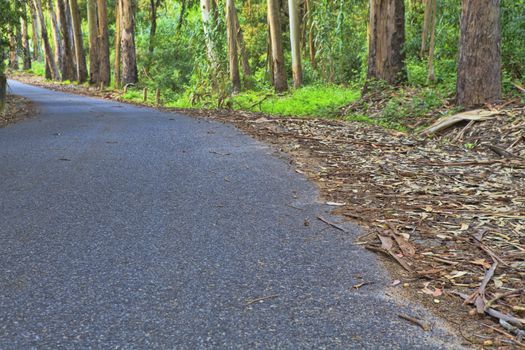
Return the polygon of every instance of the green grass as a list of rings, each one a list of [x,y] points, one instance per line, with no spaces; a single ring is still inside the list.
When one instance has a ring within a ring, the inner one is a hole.
[[[34,74],[38,76],[45,76],[45,63],[40,61],[33,61],[31,67],[31,69],[26,72],[33,74]]]
[[[327,118],[337,116],[340,108],[349,104],[359,98],[361,92],[356,88],[347,88],[334,85],[313,85],[290,91],[289,93],[282,95],[276,95],[272,90],[254,91],[246,91],[226,99],[225,104],[231,109],[258,112],[262,112],[270,115],[279,116],[318,117]],[[168,107],[183,108],[199,108],[212,107],[216,106],[216,97],[210,96],[193,104],[191,102],[191,98],[189,94],[185,94],[165,104]]]
[[[290,93],[283,96],[279,96],[269,92],[265,94],[250,91],[237,95],[232,98],[232,107],[236,109],[267,113],[271,115],[284,116],[315,117],[332,117],[337,115],[340,109],[358,99],[360,95],[360,90],[353,88],[348,88],[332,85],[314,85],[291,91]]]

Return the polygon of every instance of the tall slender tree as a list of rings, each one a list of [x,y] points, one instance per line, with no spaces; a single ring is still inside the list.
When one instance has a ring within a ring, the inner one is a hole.
[[[501,98],[502,91],[501,56],[500,0],[462,0],[461,29],[460,36],[457,87],[457,103],[466,107],[472,107],[495,101]]]
[[[291,49],[292,59],[292,67],[294,86],[295,88],[299,88],[302,84],[302,76],[301,53],[301,38],[299,9],[298,0],[288,0],[289,10],[290,32]]]
[[[218,68],[218,59],[216,53],[214,40],[212,36],[212,30],[213,32],[212,23],[212,19],[211,14],[212,8],[212,4],[211,0],[201,0],[200,3],[203,26],[206,44],[207,54],[212,70],[212,80],[214,80],[214,76]]]
[[[51,20],[52,32],[53,43],[54,53],[54,59],[60,70],[62,73],[63,65],[63,49],[62,42],[60,38],[60,30],[59,23],[57,18],[57,14],[58,10],[53,6],[53,0],[48,0],[47,3],[48,9],[48,13]]]
[[[97,82],[105,86],[109,86],[110,82],[110,68],[109,45],[108,25],[107,8],[107,0],[97,0],[98,20],[98,48],[97,52],[99,73],[98,80]]]
[[[246,48],[243,32],[238,19],[237,10],[234,14],[236,16],[234,17],[236,29],[237,38],[236,36],[237,46],[241,60],[241,64],[245,81],[246,85],[246,78],[251,76],[251,68],[249,62],[248,54]]]
[[[122,60],[122,84],[135,84],[138,80],[138,74],[136,60],[135,35],[135,27],[133,6],[131,0],[121,0],[121,38]]]
[[[46,77],[53,79],[58,80],[60,77],[56,62],[53,57],[53,55],[47,32],[46,26],[42,9],[42,5],[41,0],[33,0],[34,7],[38,17],[38,21],[40,25],[41,35],[44,46],[44,52],[46,63]]]
[[[148,49],[149,53],[153,53],[155,45],[155,39],[157,28],[157,10],[161,3],[161,0],[150,0],[150,20],[151,24],[150,29],[149,45]],[[183,3],[181,6],[185,5],[183,1]]]
[[[74,63],[74,57],[72,43],[68,32],[69,30],[69,25],[67,19],[67,9],[65,5],[65,0],[56,0],[57,2],[58,17],[60,25],[60,34],[63,50],[63,54],[62,58],[61,65],[62,80],[75,80],[76,78]]]
[[[31,56],[29,40],[28,27],[28,25],[26,20],[23,16],[21,19],[21,30],[22,42],[23,64],[23,70],[27,70],[31,69]]]
[[[228,51],[229,64],[230,78],[232,84],[233,92],[236,93],[240,91],[241,87],[241,83],[240,78],[238,57],[237,48],[237,27],[235,19],[236,19],[236,15],[235,0],[226,0],[226,15],[227,29]]]
[[[271,59],[273,67],[274,79],[274,87],[277,93],[284,92],[288,90],[287,76],[286,73],[283,48],[282,37],[279,0],[267,0],[268,14],[268,20],[271,43]]]
[[[9,26],[9,58],[9,68],[14,69],[12,70],[17,70],[19,69],[17,47],[18,47],[18,43],[16,39],[15,27],[13,26]]]
[[[40,46],[40,37],[38,27],[38,19],[34,6],[33,2],[29,2],[29,7],[31,15],[31,20],[32,30],[31,37],[33,49],[33,60],[39,60],[40,56],[41,47]]]
[[[98,83],[99,79],[99,62],[98,55],[99,47],[97,37],[98,39],[98,22],[96,0],[87,0],[88,33],[89,43],[89,82],[92,84]]]
[[[115,32],[114,49],[115,53],[114,62],[114,83],[116,88],[120,88],[121,80],[121,35],[122,27],[121,29],[122,5],[122,0],[115,0]]]
[[[405,40],[405,13],[404,0],[370,0],[369,37],[368,71],[367,75],[368,79],[376,79],[383,80],[391,84],[396,84],[407,79],[404,48]]]
[[[76,78],[79,83],[84,83],[87,79],[87,74],[86,59],[83,48],[83,44],[81,24],[80,14],[77,0],[69,0],[71,15],[73,31],[74,45],[76,61]]]

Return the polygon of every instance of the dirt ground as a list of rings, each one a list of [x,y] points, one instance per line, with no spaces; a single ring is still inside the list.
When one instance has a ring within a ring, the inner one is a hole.
[[[525,326],[525,106],[508,103],[489,107],[495,114],[483,121],[458,123],[439,134],[430,136],[410,135],[367,124],[337,120],[275,118],[260,114],[223,110],[168,110],[234,124],[248,134],[273,146],[288,155],[296,170],[317,183],[325,201],[334,207],[334,212],[367,228],[367,233],[355,243],[379,254],[393,275],[392,292],[415,298],[457,327],[457,331],[469,343],[476,347],[505,349],[524,348]],[[24,76],[16,78],[26,82],[70,92],[94,95],[119,100],[119,94],[81,87],[47,83],[38,78]]]
[[[8,94],[4,111],[0,113],[0,128],[4,127],[8,125],[24,119],[33,114],[33,107],[30,101],[24,98],[17,96]]]

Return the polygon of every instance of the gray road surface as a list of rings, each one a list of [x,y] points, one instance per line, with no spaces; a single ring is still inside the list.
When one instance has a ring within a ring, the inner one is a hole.
[[[320,203],[314,186],[292,170],[287,162],[275,156],[270,148],[242,134],[234,127],[114,102],[55,92],[10,81],[14,93],[33,99],[39,110],[38,116],[0,130],[0,349],[213,349],[218,348],[269,349],[325,348],[330,349],[434,349],[459,347],[437,321],[414,305],[401,305],[384,292],[391,280],[379,267],[375,256],[352,244],[358,230],[346,235],[315,219],[320,214],[330,218],[327,207]],[[432,332],[425,332],[396,316],[401,312],[436,322]],[[372,282],[357,290],[353,286],[363,282]]]

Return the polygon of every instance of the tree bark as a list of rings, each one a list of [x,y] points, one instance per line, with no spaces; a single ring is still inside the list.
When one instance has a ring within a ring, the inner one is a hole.
[[[288,0],[289,11],[290,31],[291,50],[292,58],[292,69],[294,85],[294,88],[299,88],[302,84],[302,76],[301,53],[301,42],[300,38],[301,36],[300,25],[299,12],[299,8],[297,0]]]
[[[58,15],[60,26],[60,31],[62,43],[63,51],[61,71],[62,73],[62,80],[75,80],[76,77],[74,63],[74,57],[72,43],[70,40],[68,24],[67,19],[67,10],[65,4],[65,0],[57,0]]]
[[[235,19],[236,15],[235,0],[226,0],[226,14],[227,30],[228,52],[229,63],[230,79],[232,84],[233,92],[236,93],[240,91],[241,87],[239,68],[238,56],[237,51],[237,27]]]
[[[151,24],[150,29],[149,46],[148,51],[149,49],[149,53],[153,53],[155,45],[155,38],[157,27],[157,11],[158,7],[160,4],[160,0],[150,0],[150,14]],[[182,5],[183,7],[184,5],[184,1]]]
[[[405,13],[403,0],[370,0],[369,37],[368,71],[367,75],[368,79],[374,79],[383,80],[390,84],[396,84],[406,80],[407,76],[405,61],[404,47],[405,41]]]
[[[23,70],[27,70],[31,69],[31,56],[29,40],[28,29],[27,21],[23,18],[21,20],[22,48],[23,56]]]
[[[436,81],[435,80],[434,57],[435,47],[436,23],[437,24],[437,0],[432,0],[432,21],[430,31],[431,29],[430,38],[429,50],[428,59],[428,73],[427,77],[428,81],[432,82]]]
[[[136,53],[134,33],[134,14],[131,0],[121,0],[121,38],[122,60],[122,83],[123,85],[136,83],[138,80],[138,76],[136,60]]]
[[[73,58],[72,62],[73,62],[74,71],[76,71],[76,65],[77,65],[75,52],[74,43],[74,37],[73,24],[71,16],[71,12],[70,5],[68,0],[63,0],[65,8],[66,26],[68,35],[68,39],[71,46],[71,53]]]
[[[77,0],[69,0],[70,4],[71,15],[73,30],[74,45],[76,61],[76,78],[79,83],[84,83],[87,79],[87,73],[86,60],[83,48],[83,44],[80,15]]]
[[[53,4],[53,0],[48,0],[48,6],[49,16],[51,20],[51,24],[53,29],[52,33],[54,45],[54,59],[60,70],[62,73],[63,65],[63,51],[62,42],[60,38],[60,31],[59,24],[57,18],[57,11]],[[59,80],[61,78],[59,77],[53,79]]]
[[[38,18],[35,10],[34,5],[31,1],[29,4],[30,13],[31,13],[32,34],[33,56],[33,60],[39,60],[40,58],[41,47],[40,46],[40,38],[38,28]]]
[[[15,28],[11,26],[9,26],[9,33],[8,37],[9,43],[9,68],[14,70],[18,70],[19,69],[17,48],[18,44],[16,38],[15,32]]]
[[[122,27],[121,29],[122,6],[122,0],[115,0],[115,16],[116,20],[115,27],[115,36],[114,49],[115,53],[114,70],[114,84],[117,89],[120,88],[121,80],[121,35]]]
[[[458,70],[457,89],[457,103],[465,107],[472,107],[481,105],[488,102],[493,102],[500,99],[502,94],[501,39],[500,6],[500,0],[462,0],[461,29],[460,36]]]
[[[99,69],[98,46],[98,22],[97,13],[96,0],[87,0],[87,6],[89,47],[89,80],[90,84],[98,83],[99,79]]]
[[[38,16],[38,22],[40,23],[41,35],[44,46],[44,52],[46,63],[46,77],[56,80],[60,79],[60,77],[56,62],[53,57],[53,56],[48,36],[45,22],[42,10],[41,0],[33,0],[34,6]]]
[[[309,56],[312,69],[316,70],[317,68],[316,53],[314,33],[313,16],[313,11],[312,7],[311,0],[305,0],[306,9],[307,15],[308,36]]]
[[[201,9],[201,13],[206,43],[207,53],[210,63],[212,70],[212,75],[213,77],[218,67],[218,60],[216,56],[215,49],[215,45],[213,41],[211,30],[210,16],[211,12],[211,7],[212,5],[210,0],[200,0]]]
[[[4,72],[0,72],[0,113],[4,111],[5,106],[7,89],[7,85],[6,76],[2,73]]]
[[[109,86],[110,82],[110,68],[109,45],[108,29],[107,6],[107,0],[97,0],[98,20],[98,46],[99,44],[97,55],[99,62],[98,61],[99,69],[99,74],[97,82],[102,84],[105,86]]]
[[[249,63],[248,55],[246,49],[243,32],[238,19],[237,11],[234,12],[235,17],[234,20],[235,20],[236,32],[237,36],[236,38],[238,51],[239,51],[241,59],[241,63],[243,74],[245,78],[251,76],[251,69]]]
[[[288,90],[287,78],[285,66],[284,57],[280,19],[280,9],[278,0],[267,0],[268,12],[268,22],[270,31],[272,54],[272,61],[274,73],[274,87],[276,92],[280,93]]]

